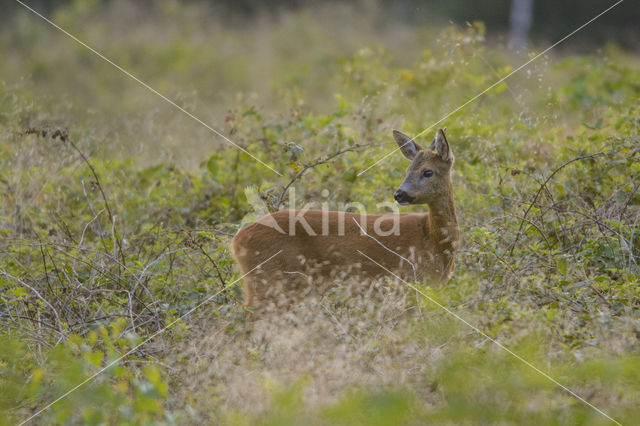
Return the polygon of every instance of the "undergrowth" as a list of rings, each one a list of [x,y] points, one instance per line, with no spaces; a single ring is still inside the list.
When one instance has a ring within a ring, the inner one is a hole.
[[[299,202],[328,203],[333,209],[357,200],[374,213],[378,203],[389,200],[404,176],[405,162],[398,153],[367,169],[393,148],[391,129],[416,134],[511,70],[518,60],[485,43],[482,23],[436,30],[386,28],[381,41],[360,45],[348,26],[336,25],[337,34],[354,36],[342,47],[313,20],[315,11],[281,17],[280,27],[265,23],[250,31],[195,25],[180,34],[186,19],[204,12],[194,5],[179,13],[168,0],[153,9],[151,18],[99,48],[135,73],[146,71],[135,55],[156,58],[152,69],[204,89],[196,95],[161,76],[145,75],[153,84],[199,116],[214,117],[214,127],[284,176],[280,176],[205,130],[87,53],[62,40],[53,52],[41,22],[19,15],[11,37],[0,44],[8,59],[0,65],[0,295],[0,423],[21,421],[128,352],[126,357],[41,414],[39,423],[128,424],[166,423],[287,424],[606,424],[608,419],[425,298],[407,290],[372,299],[351,297],[341,284],[323,299],[305,302],[291,312],[256,320],[241,307],[241,283],[228,249],[229,238],[251,218],[251,193],[272,210],[291,206],[286,187],[296,187]],[[623,424],[631,424],[637,416],[640,397],[639,237],[640,69],[637,59],[611,47],[591,56],[543,58],[444,122],[456,158],[453,187],[464,240],[453,279],[446,285],[421,287],[429,296]],[[240,45],[252,52],[263,39],[273,55],[263,70],[268,77],[257,93],[211,95],[207,72],[215,69],[214,81],[251,87],[262,57],[246,55],[234,63],[228,53]],[[78,1],[53,17],[71,28],[78,17],[95,18],[104,11],[107,22],[80,36],[98,44],[115,18],[133,5],[83,6]],[[149,38],[159,21],[166,25],[162,40]],[[210,301],[188,317],[179,318],[214,294]],[[414,37],[397,56],[393,46]],[[96,71],[75,78],[70,69]],[[402,286],[388,278],[381,288]],[[169,329],[145,343],[146,339],[175,322]],[[231,47],[212,42],[223,36]],[[420,143],[428,144],[433,128]]]

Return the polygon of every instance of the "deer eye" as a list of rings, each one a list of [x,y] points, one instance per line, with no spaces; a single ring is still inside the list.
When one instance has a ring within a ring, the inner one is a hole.
[[[425,170],[423,173],[423,177],[428,178],[433,176],[434,172],[431,170]]]

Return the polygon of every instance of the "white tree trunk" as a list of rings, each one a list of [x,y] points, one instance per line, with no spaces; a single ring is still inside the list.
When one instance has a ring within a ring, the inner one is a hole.
[[[528,42],[528,38],[533,18],[533,8],[534,0],[512,0],[510,15],[510,20],[509,24],[510,28],[509,43],[509,49],[516,51],[520,51],[527,48]]]

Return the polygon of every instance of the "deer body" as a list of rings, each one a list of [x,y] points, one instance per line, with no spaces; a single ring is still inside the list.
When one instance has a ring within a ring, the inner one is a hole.
[[[274,282],[283,282],[282,291],[299,293],[305,285],[314,285],[323,278],[338,279],[352,276],[374,278],[390,275],[388,270],[408,281],[447,280],[454,268],[454,253],[458,244],[459,233],[453,198],[450,170],[454,160],[441,129],[429,150],[422,150],[414,141],[398,132],[394,135],[403,152],[412,162],[404,182],[394,196],[399,204],[428,204],[430,213],[411,213],[368,215],[338,211],[305,210],[301,211],[283,210],[264,217],[240,230],[232,239],[231,248],[244,276],[245,304],[250,306],[276,297]],[[446,145],[448,158],[438,154],[438,143]],[[278,255],[264,264],[259,265],[279,251]],[[420,190],[425,186],[430,186],[428,191]],[[415,175],[423,176],[416,180]]]

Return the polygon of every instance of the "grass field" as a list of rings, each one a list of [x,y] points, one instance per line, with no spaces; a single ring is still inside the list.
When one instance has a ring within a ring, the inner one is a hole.
[[[283,188],[306,166],[349,147],[347,151],[309,169],[292,183],[299,201],[328,203],[333,209],[357,201],[375,213],[377,204],[389,200],[405,175],[406,161],[398,152],[368,170],[369,166],[395,148],[392,129],[416,135],[547,47],[523,55],[509,54],[499,40],[487,42],[483,23],[404,26],[374,8],[324,7],[257,17],[249,24],[221,17],[216,9],[166,0],[146,9],[128,2],[75,2],[51,15],[52,20],[283,175],[275,173],[33,14],[18,12],[0,39],[0,423],[17,424],[108,365],[108,369],[43,412],[34,422],[45,424],[427,424],[611,424],[605,414],[623,424],[634,424],[640,414],[640,272],[638,265],[640,206],[640,59],[610,44],[588,55],[572,53],[572,40],[540,58],[446,120],[447,135],[455,153],[454,188],[463,241],[454,276],[446,285],[420,286],[425,298],[390,278],[363,296],[351,296],[346,281],[320,300],[308,300],[290,312],[253,319],[242,307],[241,282],[228,248],[229,238],[254,217],[252,202],[259,198],[271,210],[290,206]],[[490,340],[487,335],[585,400],[579,399]],[[480,334],[433,302],[441,304],[485,334]],[[418,141],[427,144],[436,130],[432,128]],[[150,337],[118,363],[110,364]]]

